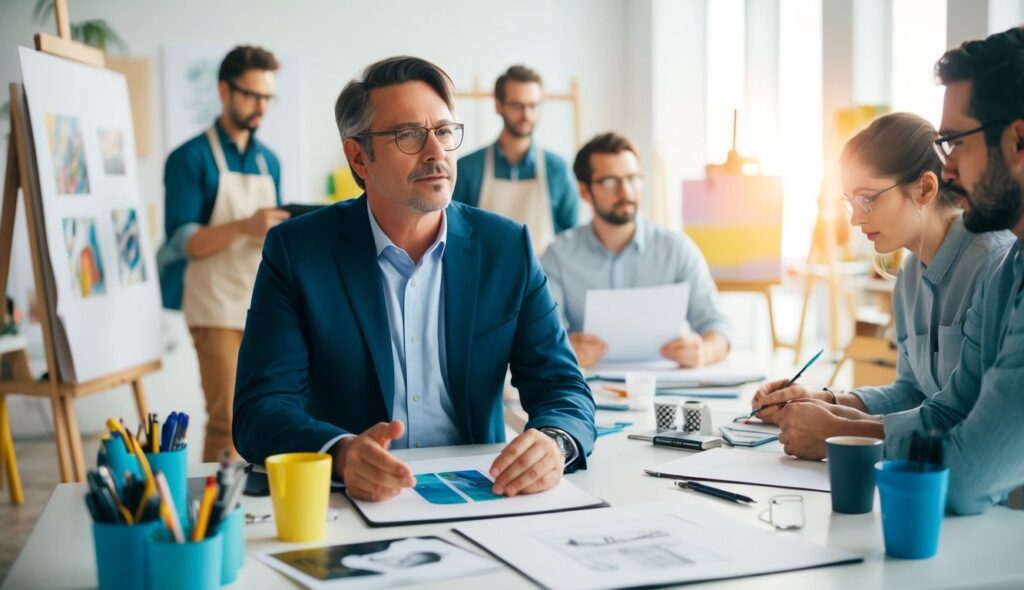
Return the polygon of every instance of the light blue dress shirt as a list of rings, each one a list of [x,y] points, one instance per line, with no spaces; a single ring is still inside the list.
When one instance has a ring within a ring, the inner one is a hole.
[[[368,205],[369,222],[375,245],[388,318],[395,384],[392,420],[401,420],[406,428],[403,436],[391,442],[391,448],[414,448],[457,445],[466,443],[456,426],[454,405],[448,384],[444,323],[443,257],[447,234],[447,216],[443,211],[441,226],[436,239],[417,264],[384,233]],[[354,433],[330,439],[321,449],[325,453],[339,440]]]
[[[964,324],[975,291],[980,285],[985,269],[990,269],[1016,240],[1010,231],[973,234],[964,227],[962,218],[957,216],[931,262],[926,268],[915,255],[908,256],[898,275],[893,298],[894,325],[898,350],[896,379],[892,384],[880,387],[864,387],[853,391],[861,400],[870,414],[886,414],[916,408],[925,399],[934,396],[948,381],[959,361],[964,333]]]
[[[704,257],[694,242],[684,234],[667,230],[638,217],[632,241],[618,255],[608,251],[600,242],[594,232],[592,222],[566,231],[558,235],[542,256],[541,262],[549,280],[549,286],[569,332],[583,332],[586,292],[592,289],[615,289],[660,286],[686,282],[691,287],[686,317],[692,331],[698,334],[718,332],[731,342],[733,330],[717,302],[717,290]]]
[[[907,459],[913,432],[936,429],[946,432],[948,439],[945,456],[950,472],[947,506],[952,512],[963,514],[978,513],[1005,499],[1009,491],[1024,484],[1024,330],[1024,257],[1019,239],[990,272],[986,273],[974,297],[966,319],[960,360],[949,381],[937,394],[916,408],[883,416],[886,455],[891,458]]]

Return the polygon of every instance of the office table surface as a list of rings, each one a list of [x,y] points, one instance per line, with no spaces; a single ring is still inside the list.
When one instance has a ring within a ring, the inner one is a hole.
[[[997,506],[981,516],[945,518],[938,553],[933,559],[916,561],[885,558],[877,496],[874,513],[863,515],[832,514],[828,493],[800,491],[805,503],[806,525],[801,531],[774,533],[781,535],[799,535],[812,542],[849,550],[864,557],[865,563],[705,583],[700,588],[785,588],[789,590],[832,588],[1024,588],[1024,513]],[[573,483],[617,506],[658,501],[686,503],[771,531],[758,517],[772,495],[794,491],[760,486],[721,484],[726,488],[746,494],[758,501],[753,507],[735,504],[676,488],[671,481],[642,476],[641,469],[681,457],[686,451],[653,447],[650,443],[626,439],[626,433],[651,429],[654,416],[636,412],[599,412],[598,424],[631,419],[635,424],[623,432],[599,438],[587,470],[567,476]],[[85,484],[58,484],[44,512],[5,581],[3,589],[39,588],[76,589],[94,587],[96,582],[90,520],[83,500]],[[329,504],[339,517],[328,524],[326,537],[318,543],[288,544],[277,541],[273,522],[245,526],[247,560],[233,588],[291,588],[299,585],[255,559],[253,554],[328,544],[348,543],[432,534],[479,553],[483,551],[451,530],[455,523],[379,528],[368,528],[343,495],[334,492]],[[414,587],[465,589],[534,587],[523,577],[507,567],[496,573]],[[461,456],[497,452],[502,444],[395,451],[405,460]],[[754,390],[746,388],[740,400],[713,400],[714,424],[720,425],[742,412]],[[270,498],[242,497],[245,511],[259,514],[272,512]],[[214,463],[191,467],[191,476],[214,473]],[[781,453],[781,447],[775,443],[741,452]]]

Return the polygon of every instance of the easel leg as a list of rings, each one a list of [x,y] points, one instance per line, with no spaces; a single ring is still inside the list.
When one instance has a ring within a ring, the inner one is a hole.
[[[794,348],[794,364],[798,364],[801,359],[805,327],[810,301],[813,290],[814,279],[809,273],[805,280],[804,296],[798,328]]]
[[[771,287],[765,287],[763,293],[766,299],[772,347],[773,352],[777,350],[780,346],[776,330],[774,319],[774,314]]]
[[[61,401],[64,407],[64,416],[66,421],[71,457],[73,464],[75,481],[85,481],[85,464],[81,438],[78,426],[74,405],[74,398],[68,395],[61,396]]]
[[[0,445],[3,451],[3,460],[10,487],[10,497],[13,504],[17,505],[23,503],[23,491],[21,483],[13,444],[13,440],[9,426],[5,395],[0,394]]]
[[[54,429],[61,480],[64,483],[69,483],[74,481],[68,443],[67,425],[64,416],[64,408],[62,402],[55,393],[51,398],[51,403],[53,415]]]
[[[146,423],[149,412],[148,406],[140,378],[137,378],[132,381],[132,386],[135,400],[141,423]]]

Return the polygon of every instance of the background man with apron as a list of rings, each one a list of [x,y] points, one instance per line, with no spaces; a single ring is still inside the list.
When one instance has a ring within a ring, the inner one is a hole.
[[[280,166],[277,157],[253,135],[273,102],[277,62],[273,54],[258,47],[240,46],[228,53],[220,67],[218,88],[223,111],[210,128],[173,151],[167,161],[165,171],[165,227],[167,238],[158,255],[164,307],[183,310],[195,345],[208,414],[203,455],[203,461],[216,461],[224,449],[237,459],[231,433],[233,394],[238,353],[266,232],[289,217],[287,212],[280,210]]]
[[[520,65],[510,67],[495,83],[495,110],[504,120],[504,128],[496,142],[458,160],[458,180],[452,199],[500,214],[525,224],[529,227],[535,250],[540,255],[557,233],[575,226],[578,214],[579,195],[566,161],[557,155],[539,148],[533,138],[543,92],[539,73]]]

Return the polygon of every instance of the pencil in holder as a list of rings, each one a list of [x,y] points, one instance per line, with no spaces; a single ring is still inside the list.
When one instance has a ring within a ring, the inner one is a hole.
[[[167,480],[169,488],[174,500],[174,506],[181,521],[185,523],[188,517],[187,458],[187,446],[180,449],[172,451],[164,451],[156,453],[145,453],[153,473],[162,472]]]
[[[224,544],[221,536],[217,531],[198,542],[175,543],[164,528],[148,536],[148,558],[149,590],[215,590],[221,586],[223,552]],[[191,530],[185,535],[189,539]]]
[[[160,527],[159,520],[135,525],[104,523],[94,522],[92,526],[98,587],[101,590],[133,590],[146,587],[147,577],[147,558],[148,540]]]
[[[221,584],[225,585],[234,582],[244,562],[245,555],[244,540],[244,512],[240,506],[228,514],[216,525],[214,532],[220,534],[223,540],[223,552],[221,580]]]
[[[130,472],[134,480],[142,479],[142,471],[137,457],[129,452],[120,438],[113,437],[102,441],[102,462],[98,456],[97,463],[105,462],[120,489],[125,485],[125,473]]]

